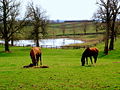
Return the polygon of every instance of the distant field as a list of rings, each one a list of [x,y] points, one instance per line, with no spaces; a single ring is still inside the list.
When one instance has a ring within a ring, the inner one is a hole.
[[[55,37],[61,35],[65,35],[69,36],[69,34],[78,34],[85,33],[84,28],[86,31],[86,33],[96,33],[95,26],[93,22],[83,23],[85,22],[74,22],[72,23],[52,23],[48,24],[47,30],[48,34],[46,38]],[[30,33],[33,29],[33,26],[27,26],[23,28],[21,33],[18,33],[18,35],[22,40],[23,38],[27,39],[30,34]],[[103,30],[99,30],[98,32],[105,32]],[[27,36],[26,34],[27,32]]]
[[[7,53],[1,52],[5,49],[1,46],[0,47],[0,90],[119,90],[120,88],[120,43],[120,39],[118,39],[115,44],[115,49],[114,51],[110,51],[108,55],[106,57],[103,53],[104,42],[96,46],[99,50],[99,54],[97,64],[95,65],[81,66],[80,60],[82,52],[85,50],[83,49],[48,49],[42,48],[43,56],[43,64],[48,66],[50,67],[45,69],[35,68],[26,68],[28,69],[22,68],[22,67],[31,63],[31,61],[29,55],[30,47],[12,47],[10,48],[12,52],[11,53]]]
[[[92,22],[72,22],[70,23],[65,23],[51,24],[49,25],[48,30],[49,35],[59,35],[63,34],[63,30],[65,30],[64,33],[67,34],[77,34],[84,33],[84,29],[86,29],[86,33],[95,33],[96,32],[94,23]],[[100,30],[99,30],[98,32],[104,32]]]

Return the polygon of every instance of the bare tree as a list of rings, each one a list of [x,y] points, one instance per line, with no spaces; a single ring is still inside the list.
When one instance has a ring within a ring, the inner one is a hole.
[[[9,42],[11,39],[14,33],[15,33],[19,30],[24,26],[24,20],[26,19],[19,21],[21,22],[16,21],[16,19],[19,14],[19,12],[20,2],[16,2],[15,0],[0,0],[0,20],[2,24],[0,28],[1,28],[0,32],[2,33],[2,37],[5,41],[5,51],[8,51],[9,53]]]
[[[97,3],[99,6],[99,8],[96,14],[97,14],[97,16],[99,19],[101,21],[105,23],[106,23],[106,30],[105,28],[106,32],[105,37],[105,43],[104,52],[107,56],[108,53],[109,47],[109,36],[111,35],[111,44],[110,45],[112,45],[111,49],[113,49],[114,38],[115,34],[114,27],[115,27],[115,23],[118,12],[118,5],[117,7],[119,0],[98,0],[101,1]]]
[[[46,18],[42,18],[41,25],[41,30],[42,38],[45,38],[46,37],[48,33],[47,32],[47,27],[49,23],[49,22]]]
[[[99,15],[98,17],[96,13],[94,13],[93,18],[93,24],[95,27],[96,33],[100,30],[104,30],[105,28],[104,27],[104,23],[102,22],[101,21],[99,17]]]
[[[119,3],[120,0],[111,0],[111,7],[110,7],[112,11],[111,25],[111,30],[110,43],[109,50],[113,50],[114,48],[114,40],[116,36],[116,30],[115,29],[117,28],[115,28],[117,24],[116,23],[117,16],[119,15],[120,6]]]
[[[42,11],[42,8],[37,6],[35,8],[33,4],[34,3],[30,3],[27,7],[27,15],[29,15],[29,19],[30,19],[33,25],[33,29],[31,33],[31,34],[33,37],[36,43],[36,46],[39,46],[39,39],[44,38],[44,37],[47,33],[46,29],[48,24],[48,21],[45,15],[45,11]]]

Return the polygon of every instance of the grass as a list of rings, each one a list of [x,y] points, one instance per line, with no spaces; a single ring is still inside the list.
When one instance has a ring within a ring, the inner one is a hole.
[[[120,88],[120,67],[119,69],[120,63],[120,57],[119,52],[120,54],[120,49],[119,42],[120,44],[120,40],[119,38],[115,44],[116,48],[114,51],[110,51],[108,55],[106,57],[103,53],[103,48],[104,44],[103,43],[96,46],[100,51],[97,63],[96,65],[92,65],[90,64],[87,66],[81,66],[80,59],[81,55],[84,50],[85,49],[46,49],[42,48],[43,56],[43,64],[49,66],[49,68],[23,68],[24,65],[27,65],[31,63],[31,60],[29,56],[30,47],[12,47],[10,48],[12,52],[10,53],[6,53],[2,52],[3,48],[1,45],[0,48],[0,90],[119,90]]]

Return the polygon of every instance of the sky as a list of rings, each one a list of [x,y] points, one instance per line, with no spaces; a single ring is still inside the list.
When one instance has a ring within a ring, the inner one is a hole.
[[[20,0],[22,1],[21,5],[22,3],[22,9],[23,9],[22,11],[26,10],[25,9],[25,5],[26,7],[27,3],[33,1],[34,4],[40,6],[45,10],[46,10],[46,14],[49,18],[51,20],[88,20],[92,19],[93,14],[96,10],[97,9],[96,0]]]

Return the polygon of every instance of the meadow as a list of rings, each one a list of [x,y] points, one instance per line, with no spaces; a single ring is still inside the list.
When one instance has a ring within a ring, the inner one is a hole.
[[[99,50],[99,54],[97,63],[93,65],[90,64],[85,66],[81,66],[80,60],[82,52],[84,51],[84,48],[78,49],[50,49],[42,48],[43,55],[42,57],[43,61],[43,65],[47,65],[50,67],[48,68],[23,68],[24,65],[27,65],[31,63],[31,58],[30,60],[29,52],[31,47],[10,47],[11,53],[7,53],[3,52],[4,50],[3,46],[0,46],[0,90],[120,90],[120,49],[119,42],[120,44],[120,39],[116,39],[118,40],[115,43],[115,50],[111,51],[109,51],[109,53],[106,57],[103,53],[104,43],[99,44],[96,46]]]
[[[24,68],[22,67],[31,63],[31,60],[29,55],[30,49],[32,47],[10,47],[11,52],[9,53],[5,53],[4,50],[4,46],[0,46],[0,78],[1,76],[0,83],[0,90],[120,90],[120,72],[119,68],[120,64],[120,57],[119,52],[120,54],[120,49],[119,42],[120,44],[120,39],[119,37],[115,44],[115,49],[114,51],[110,51],[108,55],[106,57],[103,53],[104,43],[97,44],[97,46],[96,46],[99,50],[99,54],[97,63],[93,65],[89,62],[89,65],[83,66],[81,66],[80,58],[81,58],[82,53],[84,50],[84,48],[76,49],[52,49],[42,48],[43,55],[42,57],[43,61],[43,65],[46,65],[50,67],[48,68]],[[83,29],[84,23],[75,23],[75,33],[74,32],[74,28],[71,23],[62,23],[60,24],[51,24],[51,27],[48,27],[48,38],[52,38],[55,37],[55,38],[60,35],[63,35],[63,31],[62,24],[66,26],[65,32],[66,36],[68,34],[74,34],[84,33]],[[72,38],[82,40],[87,42],[83,44],[75,44],[72,46],[83,45],[88,45],[96,43],[98,40],[102,40],[102,39],[104,35],[81,35],[75,36],[69,36],[69,38]],[[26,33],[31,31],[33,27],[29,26],[23,29],[23,33],[19,35],[18,34],[19,38],[24,39],[28,39],[29,34],[26,35]],[[92,33],[96,32],[94,27],[93,24],[89,23],[87,27],[87,33]],[[100,31],[98,32],[102,32],[104,31]]]

